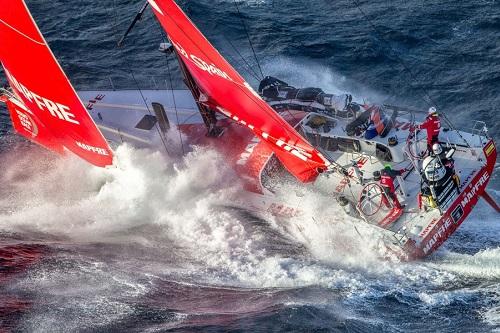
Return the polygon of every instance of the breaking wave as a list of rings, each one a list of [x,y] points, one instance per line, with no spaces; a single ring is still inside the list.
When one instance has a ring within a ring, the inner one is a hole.
[[[8,163],[1,179],[9,193],[0,200],[0,229],[16,233],[34,232],[80,242],[121,242],[130,240],[155,247],[158,242],[168,247],[179,247],[195,261],[201,258],[204,267],[224,270],[239,282],[253,286],[275,286],[287,287],[315,283],[320,275],[331,281],[329,270],[321,267],[304,265],[302,259],[311,255],[325,258],[337,256],[331,245],[338,243],[337,252],[349,253],[355,244],[345,246],[354,231],[352,225],[343,223],[347,216],[338,214],[338,209],[329,198],[321,198],[313,193],[306,193],[302,208],[308,215],[294,221],[290,227],[269,217],[268,221],[227,206],[241,189],[237,179],[224,163],[223,158],[214,151],[202,148],[195,148],[183,158],[173,159],[162,153],[135,149],[124,145],[117,148],[115,166],[105,169],[92,167],[74,158],[53,158],[35,148],[33,153],[7,156]],[[277,250],[269,256],[266,250],[267,234],[301,252],[299,262],[288,259],[288,253]],[[332,223],[326,223],[324,218],[339,215]],[[256,231],[252,224],[259,224],[263,227]],[[152,228],[156,231],[153,237],[149,233]],[[308,248],[311,253],[305,253],[304,248]]]
[[[374,302],[387,302],[390,298],[439,311],[460,302],[467,304],[486,294],[488,302],[499,295],[500,265],[500,250],[498,246],[471,254],[458,253],[445,249],[426,262],[406,263],[384,261],[376,250],[379,239],[373,236],[373,229],[346,216],[330,198],[323,198],[313,192],[304,191],[301,206],[305,214],[286,222],[267,216],[254,216],[245,211],[226,205],[242,190],[234,174],[224,165],[224,159],[211,149],[195,148],[183,158],[170,158],[159,152],[139,150],[124,145],[117,148],[115,166],[107,169],[94,168],[75,158],[56,158],[32,146],[2,156],[4,171],[0,177],[3,187],[0,203],[0,233],[18,235],[57,250],[53,258],[32,270],[11,288],[49,298],[49,307],[32,312],[24,321],[23,327],[29,330],[39,325],[46,331],[53,330],[64,317],[74,318],[63,328],[102,327],[134,315],[138,311],[131,304],[160,293],[163,284],[180,292],[172,302],[179,303],[188,289],[195,288],[203,295],[211,288],[218,288],[219,294],[241,292],[251,287],[258,295],[272,293],[269,306],[284,304],[299,306],[312,303],[321,307],[340,306],[346,317],[360,317],[352,313],[352,306],[363,309]],[[195,309],[181,305],[183,310],[170,314],[172,325],[185,325],[185,316],[192,316]],[[485,304],[481,315],[485,323],[496,325],[498,309]],[[326,296],[309,298],[311,288],[320,288]],[[298,295],[283,297],[287,290],[302,290],[291,293]],[[213,311],[224,311],[210,302]],[[465,231],[480,232],[472,226]],[[337,297],[347,297],[338,304]],[[233,311],[251,311],[239,308]]]

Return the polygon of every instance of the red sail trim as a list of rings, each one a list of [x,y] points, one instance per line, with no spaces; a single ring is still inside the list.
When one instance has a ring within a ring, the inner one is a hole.
[[[160,23],[167,33],[181,60],[196,82],[197,86],[208,99],[207,104],[216,105],[216,109],[230,118],[251,129],[259,138],[268,143],[282,163],[295,177],[304,182],[312,181],[318,176],[318,169],[325,169],[329,162],[266,103],[260,97],[205,38],[173,0],[149,0]]]
[[[113,154],[107,143],[80,100],[71,84],[49,48],[32,17],[23,0],[0,0],[0,39],[2,43],[0,50],[0,59],[10,85],[17,98],[10,99],[9,110],[17,131],[31,140],[53,151],[61,153],[64,147],[92,164],[103,167],[112,164]],[[36,126],[37,131],[29,132],[30,121]],[[25,118],[16,112],[23,108],[27,111],[19,111],[27,116]]]

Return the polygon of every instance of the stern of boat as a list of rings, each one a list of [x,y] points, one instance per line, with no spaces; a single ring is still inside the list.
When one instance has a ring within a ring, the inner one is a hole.
[[[399,231],[404,248],[410,259],[423,258],[436,250],[451,236],[470,214],[478,202],[480,197],[487,197],[486,188],[493,173],[497,157],[497,150],[493,140],[484,136],[476,136],[474,144],[467,148],[459,147],[456,159],[456,171],[460,178],[460,184],[458,194],[448,207],[439,212],[435,209],[427,212],[421,212],[415,219],[427,220],[427,223],[408,223],[403,230]],[[464,133],[468,135],[475,135],[468,133]]]

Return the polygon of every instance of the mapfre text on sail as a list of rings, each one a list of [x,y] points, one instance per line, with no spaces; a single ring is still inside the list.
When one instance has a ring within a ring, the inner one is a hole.
[[[6,74],[12,86],[30,102],[35,103],[40,110],[44,111],[48,111],[53,117],[75,124],[79,125],[80,123],[75,119],[75,115],[73,113],[69,112],[70,108],[69,107],[53,101],[37,94],[30,90],[24,85],[17,80],[6,68],[5,70]]]

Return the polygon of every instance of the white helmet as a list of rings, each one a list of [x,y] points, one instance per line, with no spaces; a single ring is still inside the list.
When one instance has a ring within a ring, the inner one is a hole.
[[[425,178],[430,181],[438,181],[442,179],[446,174],[446,170],[445,168],[439,160],[439,158],[429,156],[424,159],[422,166]]]
[[[443,150],[441,145],[438,143],[434,143],[432,147],[432,150],[435,155],[437,155],[441,154]]]
[[[433,106],[434,107],[430,107],[428,111],[429,116],[430,115],[436,113],[437,113],[437,109]]]

